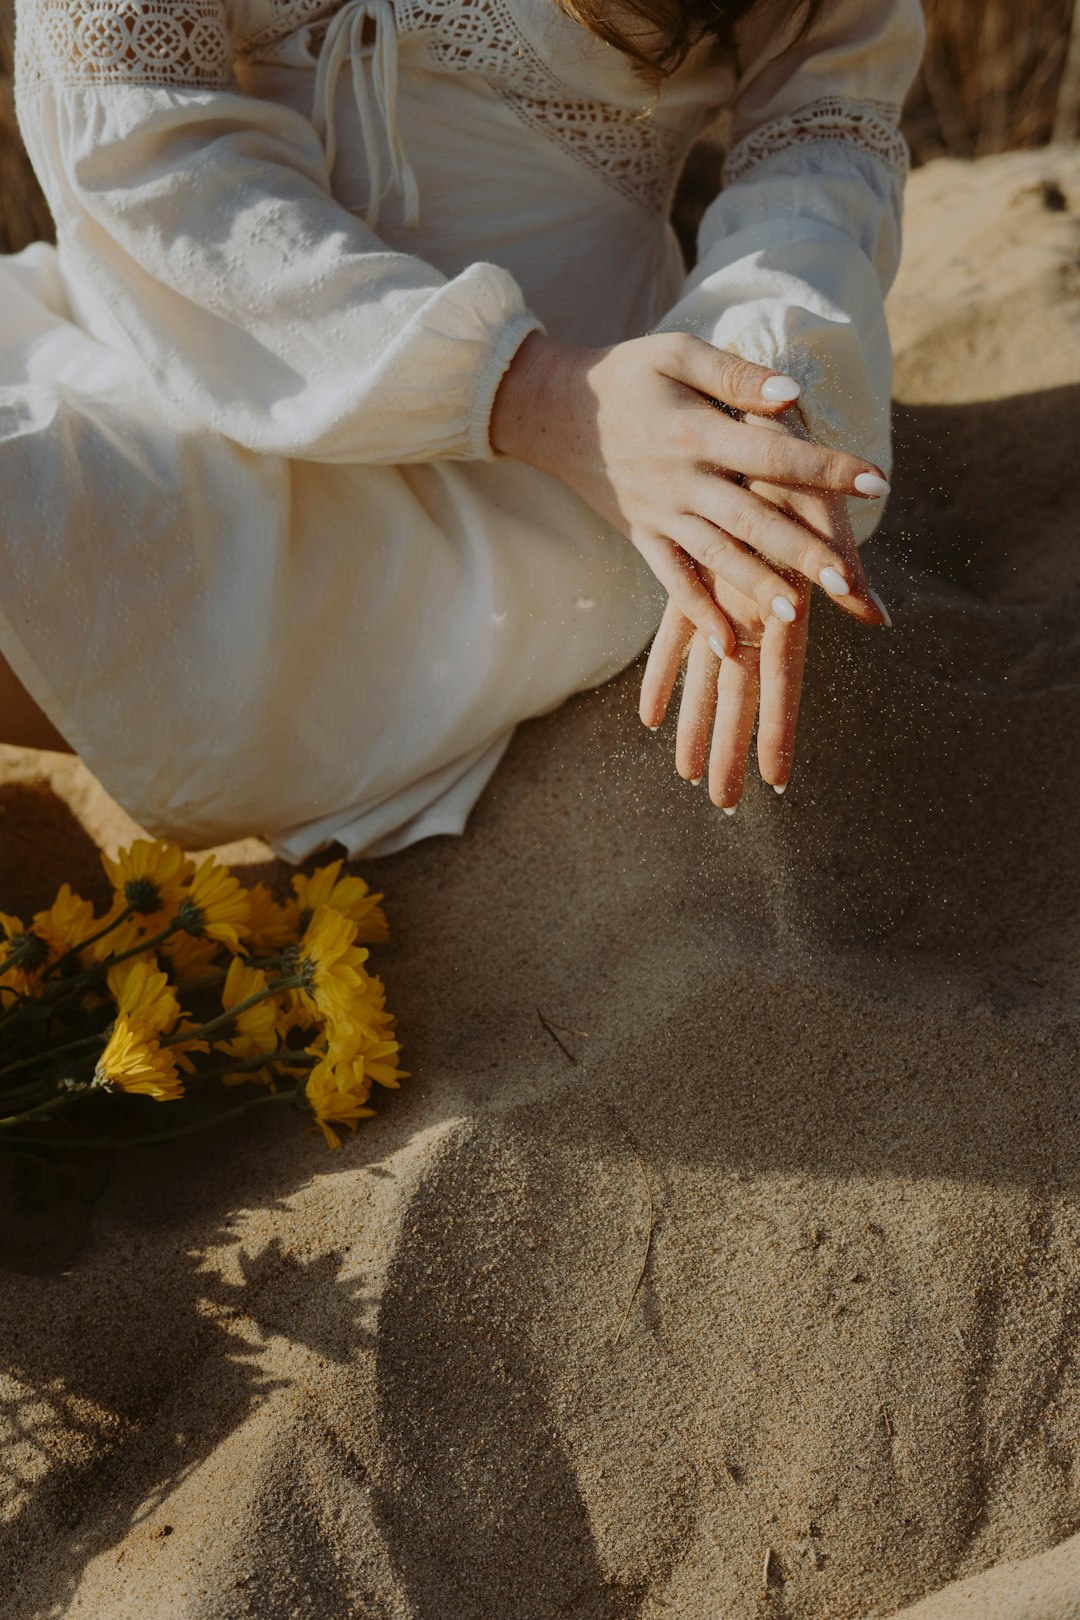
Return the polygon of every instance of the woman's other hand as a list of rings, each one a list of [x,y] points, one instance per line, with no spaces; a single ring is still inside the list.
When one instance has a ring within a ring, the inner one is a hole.
[[[800,518],[811,491],[838,512],[848,494],[880,499],[890,487],[875,464],[816,444],[804,430],[776,432],[772,417],[788,413],[799,389],[791,380],[685,334],[656,334],[603,349],[585,350],[532,334],[521,346],[496,395],[491,427],[492,447],[558,477],[631,540],[667,590],[675,609],[724,654],[735,651],[736,634],[723,603],[751,603],[754,624],[791,626],[805,619],[808,596],[804,581],[821,584],[843,610],[871,625],[887,621],[867,582],[854,543]]]
[[[664,720],[683,657],[687,659],[676,738],[676,770],[694,783],[708,771],[708,791],[713,802],[732,813],[743,792],[749,746],[756,718],[758,766],[763,779],[782,793],[791,775],[807,639],[810,590],[804,581],[793,578],[790,587],[799,594],[801,612],[787,624],[762,611],[759,601],[715,577],[711,588],[736,634],[736,650],[721,661],[675,602],[670,599],[649,655],[641,689],[640,717],[653,730]],[[802,492],[756,480],[751,486],[754,493],[777,506],[813,534],[833,545],[846,561],[857,557],[844,496]],[[769,431],[807,439],[807,430],[796,412],[788,411],[781,419],[767,423]],[[882,608],[882,622],[890,623]]]

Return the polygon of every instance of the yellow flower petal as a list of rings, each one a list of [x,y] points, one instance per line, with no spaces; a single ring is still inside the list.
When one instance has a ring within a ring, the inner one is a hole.
[[[117,1019],[108,1043],[96,1067],[95,1084],[119,1091],[149,1095],[159,1101],[173,1101],[183,1096],[184,1088],[177,1071],[172,1049],[162,1049],[157,1040],[145,1034],[122,1013]]]
[[[166,974],[158,969],[156,961],[149,957],[141,957],[114,966],[108,971],[107,982],[119,1010],[133,1026],[150,1035],[159,1035],[173,1026],[180,1017],[180,1005]]]
[[[249,905],[249,948],[256,955],[268,955],[280,950],[296,939],[300,931],[296,924],[295,908],[280,905],[274,900],[265,884],[258,882],[247,890]]]
[[[176,846],[163,841],[140,839],[118,852],[114,860],[102,854],[102,864],[122,906],[132,906],[144,921],[153,925],[149,932],[157,932],[174,916],[184,896],[186,883],[194,870],[194,863]]]
[[[231,1057],[241,1060],[272,1054],[278,1050],[278,1012],[273,999],[268,997],[243,1011],[237,1017],[229,1040],[215,1042],[215,1049]],[[233,957],[222,992],[223,1009],[227,1012],[251,997],[268,990],[268,981],[265,972],[251,967],[238,957]],[[238,1083],[255,1075],[242,1074],[235,1077],[227,1077],[226,1083]],[[262,1079],[266,1072],[261,1070],[257,1072]]]
[[[353,874],[340,877],[343,861],[339,859],[320,868],[309,875],[297,874],[291,880],[296,897],[300,924],[305,929],[319,907],[324,905],[346,916],[357,925],[355,939],[368,943],[385,943],[389,938],[387,919],[379,903],[384,898],[381,893],[372,893],[364,880]]]
[[[231,872],[208,857],[197,870],[188,891],[179,908],[178,915],[185,931],[197,937],[216,939],[236,953],[250,930],[250,901],[247,892]]]
[[[51,907],[36,914],[33,920],[33,929],[48,945],[51,960],[55,961],[73,950],[96,931],[92,904],[74,893],[68,883],[61,886]]]

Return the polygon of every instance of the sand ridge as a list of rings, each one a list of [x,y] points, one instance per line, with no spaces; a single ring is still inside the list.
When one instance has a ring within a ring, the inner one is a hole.
[[[1064,1620],[1080,1612],[1078,1071],[1080,707],[1075,429],[1080,401],[1080,151],[1063,149],[926,168],[911,181],[907,256],[890,310],[897,349],[897,497],[866,558],[897,626],[876,640],[819,611],[798,765],[784,800],[756,786],[733,819],[673,775],[668,729],[649,737],[633,721],[638,670],[522,729],[469,831],[373,864],[395,936],[383,964],[415,1077],[338,1157],[282,1119],[108,1167],[82,1190],[79,1220],[5,1214],[0,1373],[5,1467],[0,1556],[6,1615],[122,1620],[338,1619],[823,1620]],[[64,877],[90,882],[96,840],[122,839],[125,824],[78,769],[8,753],[0,783],[0,894],[20,906]]]

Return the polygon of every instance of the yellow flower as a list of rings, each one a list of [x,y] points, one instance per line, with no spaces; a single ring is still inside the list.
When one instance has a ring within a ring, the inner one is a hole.
[[[280,950],[293,941],[300,931],[290,910],[274,901],[266,885],[260,882],[251,886],[247,891],[250,909],[249,919],[250,931],[249,949],[256,955],[267,955]]]
[[[384,898],[381,893],[371,893],[366,882],[356,875],[339,876],[344,862],[340,859],[318,869],[310,875],[296,874],[291,881],[296,897],[298,932],[303,932],[319,907],[324,905],[346,916],[357,925],[356,940],[367,943],[384,943],[390,938],[386,916],[378,902]]]
[[[396,1061],[401,1049],[396,1040],[379,1037],[366,1030],[360,1030],[343,1039],[328,1038],[309,1046],[307,1050],[317,1054],[324,1050],[328,1059],[335,1065],[339,1072],[348,1072],[358,1084],[361,1078],[367,1081],[369,1090],[372,1080],[387,1088],[398,1089],[400,1079],[408,1077],[408,1072],[397,1068]]]
[[[357,1078],[352,1069],[340,1067],[329,1053],[311,1070],[305,1088],[305,1094],[317,1125],[322,1131],[329,1148],[340,1148],[340,1138],[331,1126],[344,1125],[354,1132],[359,1118],[373,1117],[375,1111],[365,1106],[370,1090],[370,1084],[365,1077]]]
[[[235,1020],[233,1036],[229,1040],[215,1042],[215,1049],[240,1061],[264,1055],[270,1056],[278,1049],[277,1015],[273,999],[269,997],[240,1013]],[[269,986],[265,972],[249,967],[238,957],[233,957],[222,992],[222,1007],[228,1011],[253,996],[266,991]],[[265,1083],[273,1083],[273,1075],[265,1068],[223,1077],[225,1085],[233,1085],[256,1079]]]
[[[314,1029],[318,1023],[318,1017],[313,1004],[306,1004],[297,990],[290,989],[274,999],[277,1030],[282,1040],[294,1029]]]
[[[148,936],[139,917],[133,916],[115,925],[89,948],[88,955],[98,963],[104,962],[115,956],[123,955],[139,946]],[[107,914],[98,923],[99,930],[122,914],[128,907],[122,896],[118,896]]]
[[[370,953],[353,945],[356,923],[323,905],[317,910],[295,952],[302,983],[298,991],[301,1003],[325,1022],[335,1035],[346,1037],[362,1026],[365,1002],[369,999],[372,980],[363,965]]]
[[[212,857],[208,857],[196,871],[188,893],[179,906],[178,917],[185,931],[197,937],[218,940],[234,952],[240,949],[241,942],[249,932],[250,904],[247,892],[236,878],[227,868],[217,865]]]
[[[96,1067],[94,1078],[95,1085],[130,1093],[142,1093],[163,1102],[182,1098],[184,1088],[178,1074],[172,1049],[161,1049],[158,1041],[133,1025],[126,1015],[122,1014],[117,1019],[108,1043]]]
[[[16,995],[34,995],[40,987],[40,974],[48,959],[48,945],[32,931],[25,929],[21,921],[14,915],[0,912],[0,989],[5,1003],[12,1001]]]
[[[177,846],[162,841],[139,839],[126,849],[120,850],[114,860],[102,854],[102,863],[110,882],[124,906],[131,906],[151,927],[151,932],[157,932],[172,918],[184,897],[185,886],[195,867]]]
[[[185,1015],[174,1031],[168,1049],[178,1066],[187,1073],[196,1073],[196,1066],[189,1054],[193,1052],[209,1054],[211,1047],[205,1039],[195,1038],[184,1040],[175,1038],[201,1027]]]
[[[222,947],[216,939],[197,938],[182,931],[172,935],[162,943],[160,948],[167,961],[172,979],[181,987],[186,987],[212,973]]]
[[[175,993],[165,973],[159,970],[155,961],[145,956],[112,967],[107,974],[108,987],[117,1004],[118,1010],[133,1027],[148,1035],[157,1036],[171,1028],[179,1020],[181,1009]]]
[[[68,883],[61,886],[51,907],[36,914],[33,920],[34,931],[46,942],[53,962],[72,951],[96,931],[92,904],[74,893]]]

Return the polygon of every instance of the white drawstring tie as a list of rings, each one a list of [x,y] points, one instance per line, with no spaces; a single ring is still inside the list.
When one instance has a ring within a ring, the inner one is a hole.
[[[393,0],[348,0],[331,21],[317,62],[312,122],[324,146],[328,172],[333,170],[336,150],[334,104],[338,80],[347,58],[351,60],[352,79],[371,187],[365,222],[372,229],[377,224],[381,202],[392,188],[402,196],[404,225],[415,228],[419,217],[419,193],[416,178],[404,151],[397,120],[398,43]],[[372,112],[372,95],[385,132],[390,159],[390,176],[383,185],[381,147]],[[370,18],[374,28],[374,46],[369,58],[364,54],[364,24]],[[367,80],[370,62],[371,86]]]

